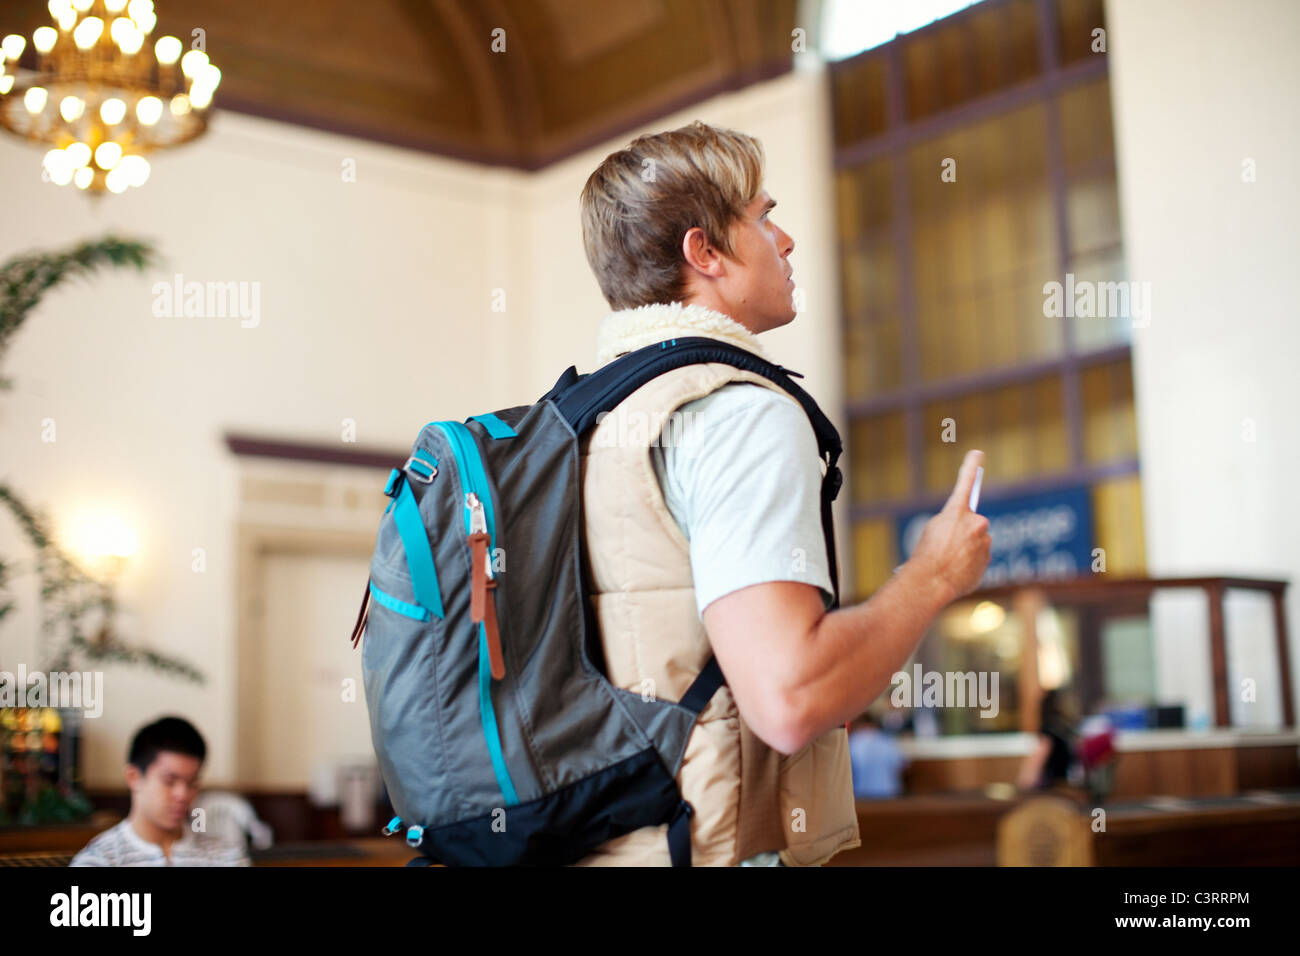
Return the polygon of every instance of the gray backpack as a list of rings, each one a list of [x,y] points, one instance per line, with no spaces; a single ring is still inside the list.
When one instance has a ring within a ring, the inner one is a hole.
[[[579,461],[581,439],[603,414],[657,375],[693,362],[720,362],[761,373],[797,398],[812,420],[827,468],[822,489],[822,518],[836,606],[838,580],[830,505],[841,485],[839,434],[810,396],[789,377],[796,374],[732,344],[691,336],[646,346],[583,376],[572,365],[537,403],[423,426],[403,467],[393,469],[384,490],[391,499],[380,522],[363,601],[352,635],[353,647],[366,632],[361,662],[373,744],[396,816],[383,831],[391,835],[405,826],[407,843],[422,853],[410,865],[569,865],[609,840],[646,826],[667,824],[671,864],[690,866],[690,808],[674,780],[696,719],[725,678],[713,657],[680,701],[650,700],[608,682],[600,636],[589,600]]]

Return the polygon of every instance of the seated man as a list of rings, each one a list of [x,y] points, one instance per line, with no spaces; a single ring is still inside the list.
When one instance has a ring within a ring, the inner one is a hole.
[[[205,742],[192,724],[178,717],[164,717],[138,731],[131,743],[125,775],[132,796],[129,816],[113,827],[95,836],[73,859],[69,866],[250,866],[245,848],[193,830],[190,819],[191,804],[199,790],[198,779],[206,752]]]

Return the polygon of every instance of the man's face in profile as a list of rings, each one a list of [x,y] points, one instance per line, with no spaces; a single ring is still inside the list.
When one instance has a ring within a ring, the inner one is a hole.
[[[160,829],[173,832],[182,828],[188,820],[191,805],[199,790],[199,779],[202,763],[198,758],[174,752],[162,751],[155,758],[143,776],[133,764],[127,767],[127,781],[132,793],[132,808]]]
[[[787,259],[794,249],[793,239],[773,221],[771,210],[776,204],[764,188],[747,207],[744,218],[733,225],[733,246],[739,262],[728,263],[728,271],[735,274],[735,284],[729,291],[733,306],[743,314],[746,325],[757,333],[787,324],[794,319],[792,267]]]

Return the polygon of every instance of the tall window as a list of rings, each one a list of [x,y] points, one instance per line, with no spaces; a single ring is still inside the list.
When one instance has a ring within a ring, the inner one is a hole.
[[[1084,485],[1092,496],[1093,536],[1110,572],[1139,573],[1144,565],[1130,345],[1135,314],[1097,318],[1054,313],[1044,284],[1061,282],[1062,302],[1074,283],[1125,280],[1114,161],[1102,0],[987,0],[830,68],[836,149],[836,172],[855,565],[852,600],[862,600],[886,580],[899,561],[896,524],[899,516],[943,502],[966,448],[986,450],[985,499]]]

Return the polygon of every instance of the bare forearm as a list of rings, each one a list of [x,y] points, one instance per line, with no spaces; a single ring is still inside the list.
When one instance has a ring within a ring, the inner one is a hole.
[[[792,670],[793,685],[790,697],[808,741],[860,715],[890,685],[892,677],[913,653],[934,618],[953,598],[952,589],[942,578],[908,562],[866,602],[824,614],[802,642],[800,657]]]

